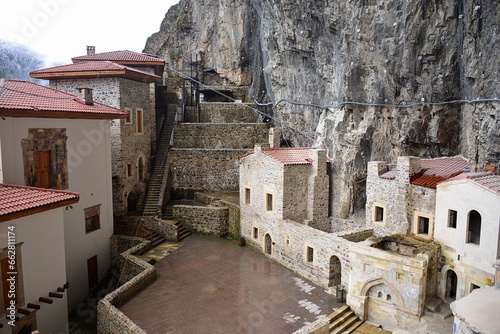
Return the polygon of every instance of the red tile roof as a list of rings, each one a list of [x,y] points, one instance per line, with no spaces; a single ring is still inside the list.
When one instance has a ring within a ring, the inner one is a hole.
[[[126,50],[122,50],[120,51],[116,51],[99,53],[88,55],[73,57],[72,60],[74,63],[82,61],[94,61],[96,60],[101,61],[106,60],[116,62],[122,62],[120,61],[132,62],[156,63],[156,65],[164,65],[164,60],[155,57],[134,52]]]
[[[465,172],[466,168],[470,166],[467,160],[460,156],[453,157],[445,157],[433,159],[420,159],[422,171],[410,178],[410,184],[418,185],[430,188],[436,188],[437,184],[440,182]]]
[[[265,154],[284,165],[291,165],[312,164],[313,160],[312,159],[313,155],[312,151],[316,149],[312,148],[272,148],[274,149],[263,150],[261,151]],[[326,161],[331,162],[332,160],[327,157]]]
[[[142,82],[161,82],[161,77],[160,76],[136,69],[128,66],[122,65],[109,61],[87,61],[74,64],[65,65],[42,69],[30,72],[30,76],[34,78],[49,79],[55,79],[78,78],[82,77],[87,78],[112,77],[123,77]]]
[[[0,219],[5,216],[14,214],[59,203],[59,207],[65,205],[63,202],[71,201],[71,203],[76,203],[79,199],[79,194],[71,192],[49,189],[38,188],[21,186],[4,184],[0,184]]]
[[[495,174],[491,172],[479,172],[477,173],[464,173],[457,176],[444,181],[439,183],[444,183],[459,180],[470,180],[479,184],[485,187],[498,194],[500,194],[500,176]]]
[[[431,159],[420,159],[421,167],[421,172],[410,177],[410,184],[418,185],[430,188],[436,188],[438,183],[460,174],[464,172],[469,166],[468,160],[460,156],[453,157],[446,157]],[[388,169],[379,173],[379,177],[385,179],[395,179],[398,171],[397,166],[391,165]]]
[[[0,79],[0,116],[25,117],[75,118],[102,119],[126,118],[128,112],[95,102],[91,105],[87,105],[81,100],[71,94],[60,91],[55,89],[30,82],[24,81]]]

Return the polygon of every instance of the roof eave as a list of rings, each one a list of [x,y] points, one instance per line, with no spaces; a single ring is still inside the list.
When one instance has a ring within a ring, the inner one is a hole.
[[[46,110],[38,109],[40,110],[28,109],[8,109],[0,108],[0,116],[5,117],[30,118],[43,118],[66,119],[92,119],[99,120],[106,119],[106,120],[127,118],[127,113],[121,114],[97,113],[87,112],[80,112],[60,111]]]
[[[20,218],[47,211],[58,208],[77,203],[79,202],[79,197],[65,200],[34,208],[16,212],[10,214],[2,215],[0,217],[0,223]]]

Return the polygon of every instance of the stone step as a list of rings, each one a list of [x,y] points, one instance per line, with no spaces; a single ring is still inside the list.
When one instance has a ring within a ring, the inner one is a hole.
[[[334,334],[343,333],[343,332],[357,321],[359,320],[358,316],[355,315],[354,312],[350,311],[352,312],[352,315],[346,319],[340,324],[336,327],[330,330],[330,333]]]
[[[453,314],[450,307],[448,303],[442,303],[434,312],[430,311],[429,311],[425,313],[435,318],[444,320],[453,316]]]
[[[357,317],[357,321],[356,321],[350,326],[343,331],[342,334],[349,334],[354,332],[357,328],[363,324],[363,321],[358,318]]]
[[[339,308],[332,313],[330,314],[326,317],[329,322],[331,323],[338,319],[339,318],[344,314],[350,310],[350,307],[347,305],[343,305],[343,306]]]
[[[354,313],[352,310],[348,310],[350,311],[344,313],[338,318],[334,321],[330,323],[329,330],[330,328],[330,333],[337,333],[340,332],[335,330],[344,324],[344,322],[345,322],[352,317],[356,315]]]
[[[432,312],[436,312],[440,309],[439,308],[443,302],[443,300],[442,299],[437,297],[433,297],[426,303],[425,308],[430,311]]]

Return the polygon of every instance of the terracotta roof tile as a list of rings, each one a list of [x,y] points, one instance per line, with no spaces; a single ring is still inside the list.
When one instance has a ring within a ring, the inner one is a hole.
[[[455,177],[449,179],[440,183],[444,183],[459,180],[470,180],[479,184],[485,187],[498,194],[500,194],[500,176],[495,174],[491,172],[480,172],[476,173],[464,173]]]
[[[410,178],[411,184],[418,185],[430,188],[436,188],[438,183],[465,172],[469,165],[468,161],[464,158],[460,156],[453,157],[445,157],[433,159],[420,159],[422,171]]]
[[[120,74],[129,71],[139,75],[141,77],[150,77],[156,79],[155,81],[160,81],[161,77],[160,76],[143,71],[127,66],[108,61],[88,61],[78,63],[59,66],[42,69],[30,72],[30,76],[38,78],[44,78],[44,75],[48,74],[52,75],[66,73],[75,73],[76,76],[80,72],[95,72],[95,76],[97,77],[105,71],[113,73],[114,71],[116,76],[120,76]]]
[[[104,117],[109,118],[125,118],[128,112],[95,102],[91,105],[87,105],[75,96],[52,88],[26,81],[0,79],[0,115],[4,116],[7,111],[17,110],[18,111],[32,111],[44,118],[44,112],[58,112],[71,113],[70,117],[77,117],[78,114],[90,114],[89,118],[93,117],[98,118]]]
[[[262,150],[263,153],[267,155],[276,160],[284,165],[292,165],[311,164],[313,155],[312,152],[315,148],[273,148],[275,149]],[[331,163],[331,159],[327,157],[326,161]]]
[[[79,194],[71,192],[49,189],[37,188],[4,184],[0,184],[0,216],[11,214],[44,206],[69,200],[79,200]]]
[[[164,60],[155,57],[134,52],[126,50],[120,50],[122,51],[117,51],[98,53],[94,54],[75,57],[71,58],[73,62],[86,61],[93,61],[97,60],[100,61],[105,60],[117,62],[123,61],[138,62],[144,62],[149,63],[153,62],[159,65],[164,65]]]

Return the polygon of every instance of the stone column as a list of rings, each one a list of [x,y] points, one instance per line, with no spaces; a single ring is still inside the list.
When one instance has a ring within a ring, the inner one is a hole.
[[[282,133],[281,128],[274,127],[269,129],[269,142],[270,148],[280,148],[281,140],[281,135]]]

